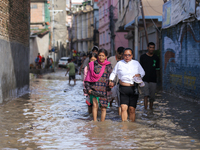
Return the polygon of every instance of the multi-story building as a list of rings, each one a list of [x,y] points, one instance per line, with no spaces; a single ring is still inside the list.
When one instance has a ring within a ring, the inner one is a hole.
[[[30,28],[32,33],[34,33],[40,31],[44,29],[48,29],[50,24],[50,13],[49,9],[50,5],[50,1],[46,0],[42,0],[38,1],[34,0],[31,0],[31,4],[30,9],[31,7],[31,13]]]
[[[84,4],[80,7],[78,7],[74,8],[73,12],[72,27],[72,28],[73,48],[79,52],[86,52],[91,50],[93,46],[93,40],[94,28],[94,24],[93,7],[88,3],[82,3]]]
[[[50,44],[51,39],[50,34],[51,36],[50,29],[50,1],[48,0],[39,0],[41,1],[35,0],[31,0],[30,9],[31,16],[30,19],[31,20],[30,23],[31,32],[30,37],[30,52],[29,63],[32,67],[35,63],[35,59],[39,52],[42,56],[43,54],[45,58],[50,55],[49,51],[51,48],[51,42]]]
[[[1,0],[0,3],[0,60],[0,64],[1,62],[0,69],[0,103],[16,97],[23,94],[28,91],[29,85],[29,45],[30,23],[30,0],[14,0],[16,1]]]
[[[126,39],[128,39],[128,44],[130,48],[134,49],[135,47],[134,42],[135,44],[134,32],[135,28],[135,24],[134,24],[137,17],[138,23],[138,46],[139,54],[140,54],[144,53],[147,49],[147,46],[145,34],[143,20],[142,16],[141,11],[140,1],[124,0],[118,0],[118,20],[115,25],[115,30],[118,32],[122,32],[126,31],[127,33],[125,36]],[[149,42],[154,42],[156,45],[156,50],[160,49],[160,30],[162,23],[162,9],[163,1],[161,0],[156,0],[152,1],[148,0],[142,0],[143,4],[144,16],[146,23],[147,31]],[[138,54],[138,58],[135,59],[140,59]]]
[[[111,33],[110,25],[114,26],[114,22],[117,20],[118,16],[118,10],[117,6],[118,2],[117,0],[102,0],[98,2],[99,12],[99,48],[103,48],[106,49],[111,55],[111,46],[114,46],[114,50],[116,51],[118,47],[123,46],[123,47],[127,47],[128,45],[128,40],[124,38],[124,34],[125,36],[126,32],[117,32]],[[111,45],[111,38],[114,38],[112,37],[111,36],[112,33],[115,38],[114,39],[114,45]],[[113,14],[113,20],[111,23],[110,15]]]
[[[93,11],[94,17],[94,28],[93,43],[94,45],[99,46],[99,30],[98,32],[99,26],[99,12],[98,1],[100,0],[92,0]]]
[[[66,48],[67,46],[67,35],[66,18],[66,0],[51,0],[51,5],[50,9],[51,13],[51,30],[52,34],[51,39],[51,44],[53,51],[55,50],[55,52],[53,52],[51,53],[51,57],[56,60],[57,62],[60,57],[68,55],[67,54]]]

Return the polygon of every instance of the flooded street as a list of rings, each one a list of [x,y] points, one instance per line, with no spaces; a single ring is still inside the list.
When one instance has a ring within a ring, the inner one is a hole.
[[[65,80],[64,76],[65,72],[59,70],[59,72],[31,79],[30,84],[30,92],[27,94],[17,99],[7,102],[0,106],[0,149],[6,150],[59,149],[92,149],[147,149],[145,150],[154,149],[162,150],[181,149],[200,149],[200,104],[175,98],[164,93],[158,93],[156,99],[155,106],[153,111],[148,110],[144,110],[142,98],[139,100],[136,115],[136,122],[121,122],[121,119],[118,115],[116,104],[107,110],[106,122],[92,122],[92,116],[87,114],[87,107],[83,93],[83,88],[82,81],[77,81],[77,85],[73,86],[68,85],[68,80]]]

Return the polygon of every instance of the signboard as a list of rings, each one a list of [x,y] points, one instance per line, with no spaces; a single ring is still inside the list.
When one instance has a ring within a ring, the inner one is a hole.
[[[196,9],[196,16],[199,21],[200,19],[200,7],[199,5]]]
[[[165,28],[178,24],[178,23],[187,19],[191,17],[191,14],[195,14],[195,4],[196,4],[195,0],[172,0],[170,1],[169,1],[163,5],[163,21],[164,19],[163,26],[161,27]]]
[[[163,6],[163,16],[162,27],[165,28],[169,27],[171,24],[171,1],[166,2]]]

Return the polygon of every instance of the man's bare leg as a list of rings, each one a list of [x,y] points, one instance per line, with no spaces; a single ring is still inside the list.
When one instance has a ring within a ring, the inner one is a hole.
[[[144,106],[146,110],[148,106],[148,96],[145,96],[144,99]]]
[[[74,85],[76,85],[76,79],[74,79]]]
[[[93,119],[95,121],[97,121],[97,117],[98,107],[98,102],[96,98],[93,98],[93,108],[92,106]]]
[[[106,113],[106,108],[105,107],[101,107],[101,122],[105,121]]]
[[[135,120],[135,108],[131,106],[129,108],[129,118],[133,123]]]
[[[122,121],[127,121],[128,114],[127,113],[128,106],[124,104],[122,104],[121,107],[121,117]]]

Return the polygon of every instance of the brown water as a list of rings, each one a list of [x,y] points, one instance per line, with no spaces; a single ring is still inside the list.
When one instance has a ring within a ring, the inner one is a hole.
[[[146,111],[145,112],[141,98],[138,102],[136,121],[135,123],[127,122],[123,123],[117,113],[117,109],[115,105],[107,110],[106,122],[93,122],[91,116],[87,114],[87,106],[85,103],[85,98],[82,91],[82,82],[78,81],[76,86],[69,86],[68,81],[62,80],[52,80],[52,78],[37,78],[32,80],[31,79],[30,93],[19,98],[6,103],[0,106],[0,149],[5,150],[19,150],[44,149],[128,149],[156,149],[160,150],[179,149],[200,149],[200,126],[199,128],[200,120],[200,106],[199,104],[177,99],[162,93],[158,94],[155,104],[155,109],[152,111]],[[67,92],[63,92],[65,88]]]

